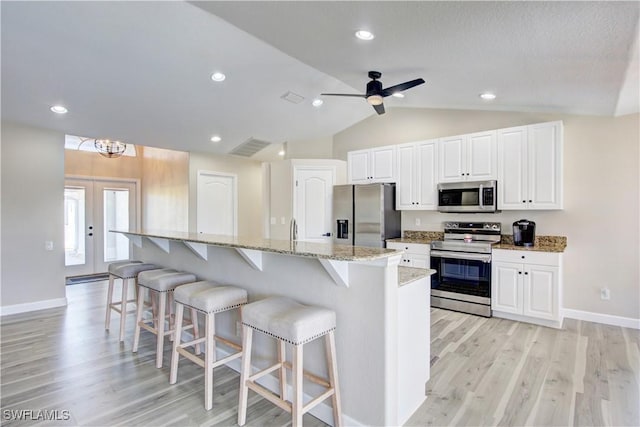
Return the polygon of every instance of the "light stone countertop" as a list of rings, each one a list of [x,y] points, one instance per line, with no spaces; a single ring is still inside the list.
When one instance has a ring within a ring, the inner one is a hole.
[[[111,231],[130,235],[163,239],[239,249],[248,249],[297,256],[342,261],[366,261],[380,259],[402,254],[402,251],[390,249],[316,243],[297,241],[266,239],[258,237],[217,235],[176,231],[140,230],[136,231],[112,230]]]
[[[398,266],[398,286],[403,286],[416,280],[433,275],[437,271],[432,269],[426,269]]]

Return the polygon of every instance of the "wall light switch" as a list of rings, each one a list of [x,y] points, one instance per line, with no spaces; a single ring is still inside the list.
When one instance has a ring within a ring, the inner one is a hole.
[[[421,224],[421,219],[419,218],[415,218],[415,224],[416,226],[420,226]]]
[[[271,217],[270,220],[270,224],[272,225],[276,225],[277,221],[276,217]]]
[[[608,288],[602,288],[601,291],[601,299],[604,300],[610,300],[610,289]]]
[[[53,241],[45,241],[45,250],[48,251],[53,251]]]

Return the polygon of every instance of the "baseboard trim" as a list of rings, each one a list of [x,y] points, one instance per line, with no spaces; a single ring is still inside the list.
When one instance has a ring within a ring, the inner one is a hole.
[[[4,306],[0,306],[0,316],[3,316],[28,312],[59,307],[66,306],[67,304],[67,297],[62,297],[64,298],[59,298],[39,301],[27,303]]]
[[[640,329],[640,319],[631,318],[612,315],[598,313],[579,310],[569,309],[564,308],[563,311],[564,317],[579,320],[587,321],[628,328],[636,329]]]

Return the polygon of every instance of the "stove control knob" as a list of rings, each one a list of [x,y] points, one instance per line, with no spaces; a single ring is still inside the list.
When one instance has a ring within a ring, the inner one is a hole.
[[[450,226],[450,228],[458,228],[458,224],[456,223],[451,223]]]
[[[484,224],[483,227],[485,229],[490,229],[491,227],[491,225],[489,224]]]
[[[497,230],[499,228],[497,224],[493,224],[491,227],[492,229]]]

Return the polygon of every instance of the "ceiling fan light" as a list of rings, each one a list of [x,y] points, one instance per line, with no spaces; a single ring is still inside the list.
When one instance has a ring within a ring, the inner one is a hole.
[[[379,105],[383,103],[383,97],[380,95],[372,95],[366,98],[366,99],[369,104],[373,106]]]

